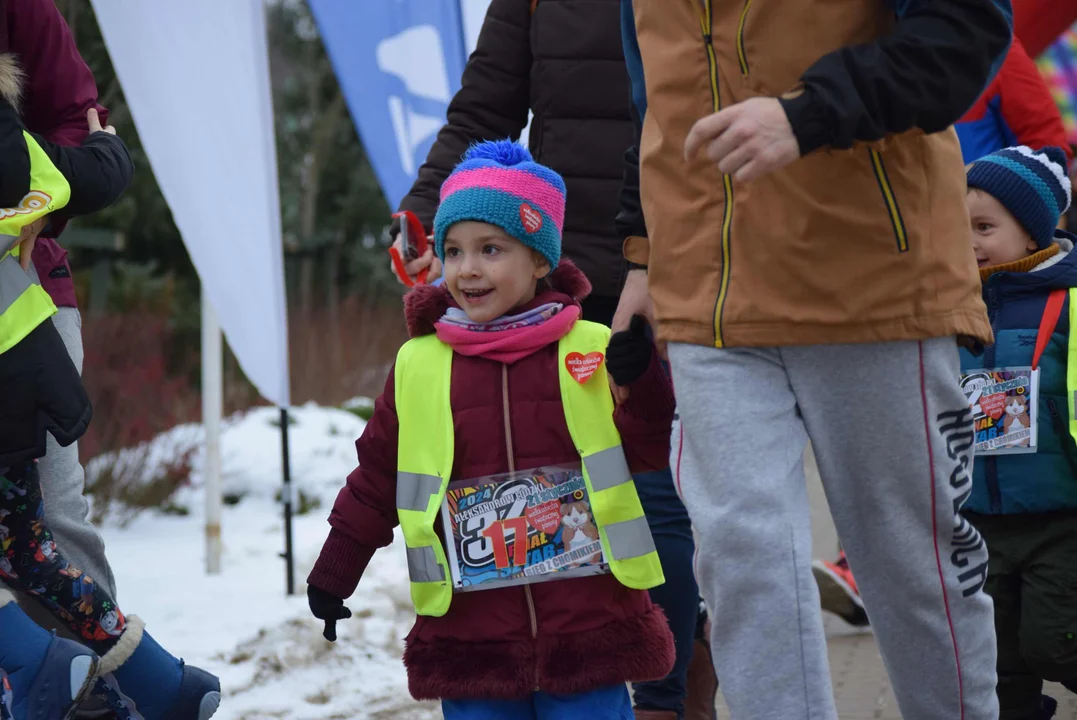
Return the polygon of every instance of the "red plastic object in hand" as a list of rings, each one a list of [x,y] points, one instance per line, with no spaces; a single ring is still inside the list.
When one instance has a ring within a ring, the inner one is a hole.
[[[409,261],[420,257],[428,250],[429,245],[425,229],[415,214],[410,211],[404,211],[392,214],[392,218],[400,218],[400,236]],[[395,247],[390,247],[389,251],[394,271],[401,282],[408,287],[426,284],[429,268],[423,268],[414,279],[408,275],[405,269],[405,259]]]

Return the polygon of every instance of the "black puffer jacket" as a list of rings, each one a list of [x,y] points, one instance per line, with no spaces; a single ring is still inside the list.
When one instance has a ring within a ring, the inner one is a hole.
[[[629,88],[620,35],[620,0],[492,0],[475,49],[463,74],[462,85],[449,106],[446,126],[442,129],[401,208],[414,211],[429,230],[437,208],[440,186],[470,144],[476,141],[519,137],[528,120],[529,109],[534,113],[528,144],[536,160],[558,171],[567,183],[567,199],[563,252],[591,279],[596,303],[619,296],[625,273],[621,238],[613,225],[623,176],[624,149],[634,144],[629,108]]]
[[[85,432],[92,417],[92,408],[77,370],[52,320],[46,319],[27,333],[25,327],[17,326],[0,335],[0,470],[46,454],[46,433],[51,433],[62,446],[70,445]],[[17,108],[22,76],[13,55],[0,53],[0,158],[0,208],[17,208],[32,189],[30,145],[36,143],[70,185],[70,199],[61,211],[66,217],[98,211],[119,199],[132,179],[133,165],[124,143],[116,136],[101,131],[89,135],[80,147],[64,147],[48,142],[38,135],[25,133]],[[0,314],[11,306],[37,277],[22,270],[16,258],[6,253],[14,240],[0,236]]]

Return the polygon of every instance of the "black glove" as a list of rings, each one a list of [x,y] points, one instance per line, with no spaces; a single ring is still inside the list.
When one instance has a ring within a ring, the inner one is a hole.
[[[638,314],[633,316],[628,329],[612,334],[607,350],[606,364],[608,372],[618,386],[625,387],[639,379],[647,370],[652,360],[654,345],[650,335],[648,323],[643,315]]]
[[[307,591],[309,604],[312,614],[317,618],[325,621],[323,636],[332,643],[336,640],[336,621],[349,618],[353,615],[350,610],[344,606],[344,600],[312,585],[308,585]]]

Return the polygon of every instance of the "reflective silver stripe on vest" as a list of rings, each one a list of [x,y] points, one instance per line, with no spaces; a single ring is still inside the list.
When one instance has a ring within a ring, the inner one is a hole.
[[[6,312],[11,305],[29,288],[32,283],[30,276],[22,269],[17,259],[9,255],[0,260],[0,313]]]
[[[420,583],[445,581],[444,569],[438,564],[436,556],[432,547],[427,546],[419,548],[406,547],[407,560],[409,571],[410,581]]]
[[[398,472],[397,477],[396,506],[399,509],[425,512],[428,508],[430,497],[440,495],[442,479],[437,476],[416,473]]]
[[[583,458],[583,463],[588,473],[591,485],[596,492],[608,489],[632,480],[631,474],[621,446],[618,445]]]
[[[655,551],[655,545],[645,516],[635,519],[606,525],[605,529],[613,560],[625,560],[642,556]]]

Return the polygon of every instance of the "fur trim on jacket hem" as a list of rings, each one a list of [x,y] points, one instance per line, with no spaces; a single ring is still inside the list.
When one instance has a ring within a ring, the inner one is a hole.
[[[620,683],[656,680],[666,677],[673,667],[675,656],[674,644],[665,614],[656,606],[645,614],[613,622],[591,631],[561,636],[541,636],[535,641],[477,643],[448,639],[431,642],[410,641],[405,649],[404,662],[407,668],[410,694],[417,700],[452,699],[520,699],[539,689],[552,694],[577,694]]]

